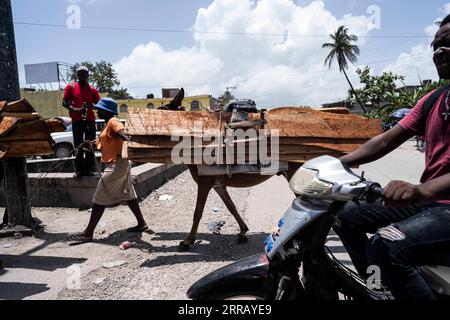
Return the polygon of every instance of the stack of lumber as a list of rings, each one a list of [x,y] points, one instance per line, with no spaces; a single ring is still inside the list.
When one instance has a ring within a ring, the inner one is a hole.
[[[380,133],[381,125],[379,120],[371,120],[355,115],[350,114],[347,109],[328,109],[321,111],[305,108],[285,108],[273,109],[265,114],[265,129],[269,132],[278,131],[279,141],[279,157],[280,161],[304,162],[322,155],[329,155],[338,157],[355,150],[368,140]],[[217,114],[196,112],[177,112],[157,110],[136,109],[129,109],[126,130],[131,139],[124,147],[124,155],[135,162],[174,163],[171,156],[174,147],[180,144],[181,138],[172,137],[183,137],[191,142],[191,161],[194,161],[193,155],[216,148],[223,154],[224,163],[230,164],[226,158],[226,145],[222,143],[218,146],[218,139],[210,139],[219,135],[225,138],[225,124],[229,123],[232,114]],[[245,160],[258,160],[258,152],[248,147],[251,138],[233,142],[235,146],[245,145]],[[260,114],[250,114],[250,120],[261,120]],[[270,156],[271,144],[269,137],[267,149]],[[186,164],[206,164],[186,161]]]
[[[54,142],[50,134],[54,132],[60,132],[66,130],[59,119],[44,120],[29,103],[27,100],[23,99],[18,101],[7,103],[4,101],[0,102],[0,159],[6,157],[15,157],[38,156],[49,155],[53,154],[53,146]]]

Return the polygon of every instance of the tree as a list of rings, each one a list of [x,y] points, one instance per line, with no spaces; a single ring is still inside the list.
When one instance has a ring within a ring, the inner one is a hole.
[[[373,107],[373,109],[378,110],[388,103],[393,96],[397,94],[396,89],[397,88],[396,81],[404,81],[404,76],[397,75],[391,72],[385,72],[379,76],[373,76],[370,74],[371,70],[368,66],[362,69],[358,68],[356,72],[360,78],[360,82],[365,85],[362,89],[358,89],[354,92],[349,89],[349,97],[353,102],[357,97],[366,103],[370,103]]]
[[[134,99],[129,93],[127,89],[125,88],[119,88],[121,89],[113,90],[109,93],[109,97],[114,99],[117,100],[121,99],[122,100],[130,100]]]
[[[362,109],[366,114],[367,112],[364,105],[359,98],[347,74],[348,64],[349,62],[353,63],[357,62],[360,51],[358,46],[353,44],[354,42],[358,41],[358,37],[355,35],[348,35],[348,29],[344,26],[340,26],[334,34],[330,34],[330,37],[333,42],[328,43],[324,43],[322,46],[323,49],[330,49],[330,53],[328,55],[325,60],[325,63],[330,69],[335,59],[339,66],[340,72],[343,72],[349,85]]]
[[[102,93],[109,93],[114,91],[114,88],[119,86],[120,82],[118,79],[117,74],[113,68],[112,64],[103,60],[95,63],[89,62],[83,62],[75,64],[72,68],[71,80],[76,81],[77,79],[76,70],[82,65],[86,66],[90,71],[90,80],[91,84],[95,87]]]

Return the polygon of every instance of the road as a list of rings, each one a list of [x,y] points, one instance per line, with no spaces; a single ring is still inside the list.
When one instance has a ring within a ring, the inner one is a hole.
[[[291,204],[293,197],[286,180],[280,177],[274,177],[265,183],[250,189],[231,189],[230,193],[251,230],[248,244],[237,245],[238,226],[216,194],[212,191],[206,207],[196,244],[189,253],[177,253],[178,243],[186,236],[190,228],[196,193],[196,186],[187,171],[152,194],[141,205],[145,217],[155,234],[144,234],[138,237],[127,234],[123,231],[134,224],[132,214],[124,207],[108,210],[96,231],[96,242],[72,247],[67,241],[67,233],[81,231],[88,222],[89,212],[64,208],[56,209],[33,209],[33,214],[47,226],[34,237],[19,239],[0,239],[0,257],[6,268],[0,271],[0,299],[186,299],[185,293],[191,284],[209,272],[249,255],[263,252],[263,239]],[[408,142],[389,156],[372,164],[361,167],[357,172],[365,172],[367,178],[378,181],[383,185],[394,179],[417,183],[424,166],[424,156],[414,149],[413,142]],[[225,221],[221,235],[212,235],[207,223]],[[136,242],[136,246],[126,251],[119,250],[118,246],[127,239]],[[349,257],[339,249],[338,258],[350,265]],[[341,244],[334,237],[328,244],[332,247],[341,248]],[[102,265],[112,262],[124,265],[106,268]],[[174,197],[168,200],[162,200],[161,196],[167,196]]]

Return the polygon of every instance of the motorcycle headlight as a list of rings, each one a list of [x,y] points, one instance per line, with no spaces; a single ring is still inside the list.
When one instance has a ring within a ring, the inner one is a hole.
[[[290,182],[290,187],[292,191],[296,194],[304,196],[321,197],[331,195],[333,187],[333,184],[321,181],[318,178],[318,172],[306,168],[302,168],[297,171],[293,177]]]

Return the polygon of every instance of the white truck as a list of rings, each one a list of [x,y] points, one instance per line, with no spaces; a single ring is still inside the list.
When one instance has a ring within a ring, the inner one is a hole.
[[[70,118],[64,118],[61,118],[64,122],[66,126],[66,131],[57,133],[50,134],[55,142],[54,148],[55,154],[53,157],[58,158],[67,158],[71,153],[74,149],[74,143],[72,130],[72,126]],[[96,120],[96,124],[97,138],[105,126],[104,120]],[[126,120],[119,120],[125,125]]]

